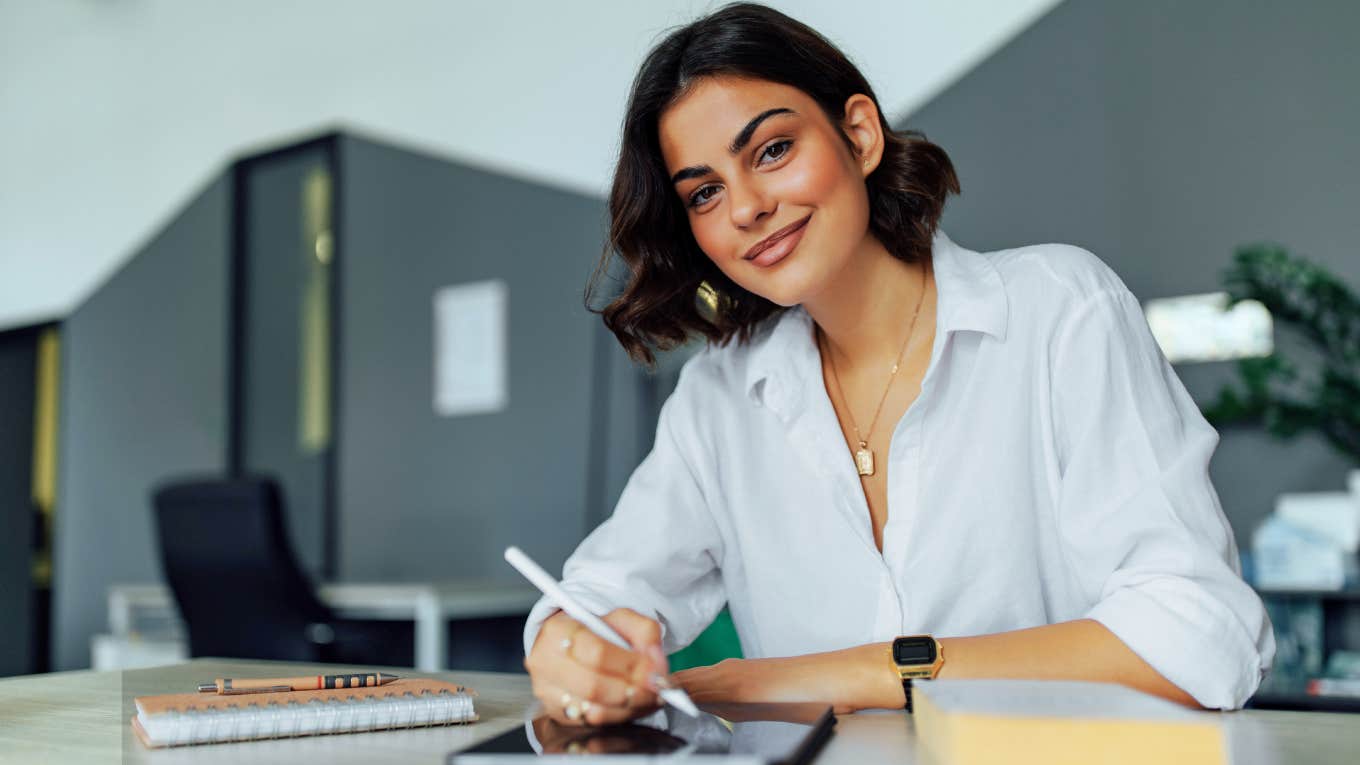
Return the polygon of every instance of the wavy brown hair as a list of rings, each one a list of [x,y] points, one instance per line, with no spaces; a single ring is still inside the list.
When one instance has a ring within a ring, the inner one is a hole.
[[[785,310],[780,306],[735,284],[712,263],[694,239],[683,204],[666,173],[659,138],[659,116],[705,77],[734,76],[765,80],[799,88],[814,100],[834,126],[843,122],[845,101],[856,93],[878,100],[866,79],[842,52],[813,29],[773,9],[753,3],[734,3],[671,32],[648,53],[632,84],[609,202],[610,228],[607,246],[586,290],[586,302],[634,359],[653,366],[656,352],[675,348],[697,334],[723,345],[736,336],[744,343],[762,321]],[[915,131],[893,131],[879,107],[879,117],[885,141],[882,161],[866,179],[869,207],[869,229],[891,254],[908,263],[926,257],[948,194],[960,192],[956,173],[945,151]],[[592,304],[603,282],[616,272],[618,260],[626,267],[619,292],[601,309]],[[843,131],[842,137],[853,155],[857,150]]]

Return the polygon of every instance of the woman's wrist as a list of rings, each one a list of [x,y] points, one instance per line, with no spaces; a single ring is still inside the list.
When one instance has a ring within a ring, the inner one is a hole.
[[[849,700],[850,705],[858,709],[880,708],[889,709],[901,709],[905,703],[905,694],[902,681],[891,659],[891,642],[864,645],[851,649],[856,680],[853,685],[853,698]]]

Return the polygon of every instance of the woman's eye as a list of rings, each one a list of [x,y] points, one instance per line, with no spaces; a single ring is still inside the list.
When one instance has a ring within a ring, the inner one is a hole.
[[[793,141],[789,139],[785,139],[774,143],[766,147],[762,153],[761,158],[769,157],[773,161],[780,159],[786,154]]]
[[[784,139],[768,145],[761,153],[760,160],[768,157],[768,161],[761,162],[760,164],[768,164],[782,159],[787,153],[793,142],[793,139]],[[693,192],[688,199],[688,207],[697,208],[710,200],[719,187],[712,185],[701,187]]]
[[[716,186],[705,186],[692,193],[689,199],[689,207],[698,207],[711,198],[711,194],[706,195],[705,192],[716,191]]]

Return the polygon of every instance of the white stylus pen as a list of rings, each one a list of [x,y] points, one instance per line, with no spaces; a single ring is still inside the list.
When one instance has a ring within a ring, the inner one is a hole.
[[[510,545],[503,554],[506,560],[570,616],[600,637],[623,649],[631,651],[633,647],[603,620],[583,607],[563,590],[555,579],[517,547]],[[652,679],[658,688],[658,694],[663,700],[691,716],[699,716],[699,711],[683,689],[672,686],[667,678],[653,674]]]

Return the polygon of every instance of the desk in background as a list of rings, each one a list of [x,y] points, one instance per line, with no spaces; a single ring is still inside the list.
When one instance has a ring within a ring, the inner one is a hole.
[[[318,598],[347,618],[385,620],[413,620],[415,624],[415,661],[417,670],[429,672],[447,670],[449,620],[504,616],[527,615],[541,594],[528,583],[506,584],[467,581],[435,583],[332,583],[317,586]],[[110,670],[152,663],[173,663],[187,658],[187,642],[169,589],[162,584],[111,585],[108,596],[110,634],[93,636],[91,646],[92,666],[97,670]]]
[[[272,763],[324,762],[328,765],[381,762],[442,764],[449,751],[465,748],[522,724],[533,701],[528,675],[466,672],[440,673],[431,676],[467,685],[480,692],[476,704],[481,721],[470,725],[147,750],[129,730],[135,696],[184,691],[207,679],[221,676],[302,675],[340,671],[337,666],[199,659],[171,666],[119,672],[81,671],[0,679],[0,761],[61,763],[150,763],[166,765],[249,761],[253,765]],[[1248,710],[1225,714],[1234,765],[1323,765],[1353,763],[1360,748],[1360,718],[1343,714]],[[815,761],[817,765],[912,764],[927,761],[917,754],[911,718],[898,710],[839,716],[835,734]]]

